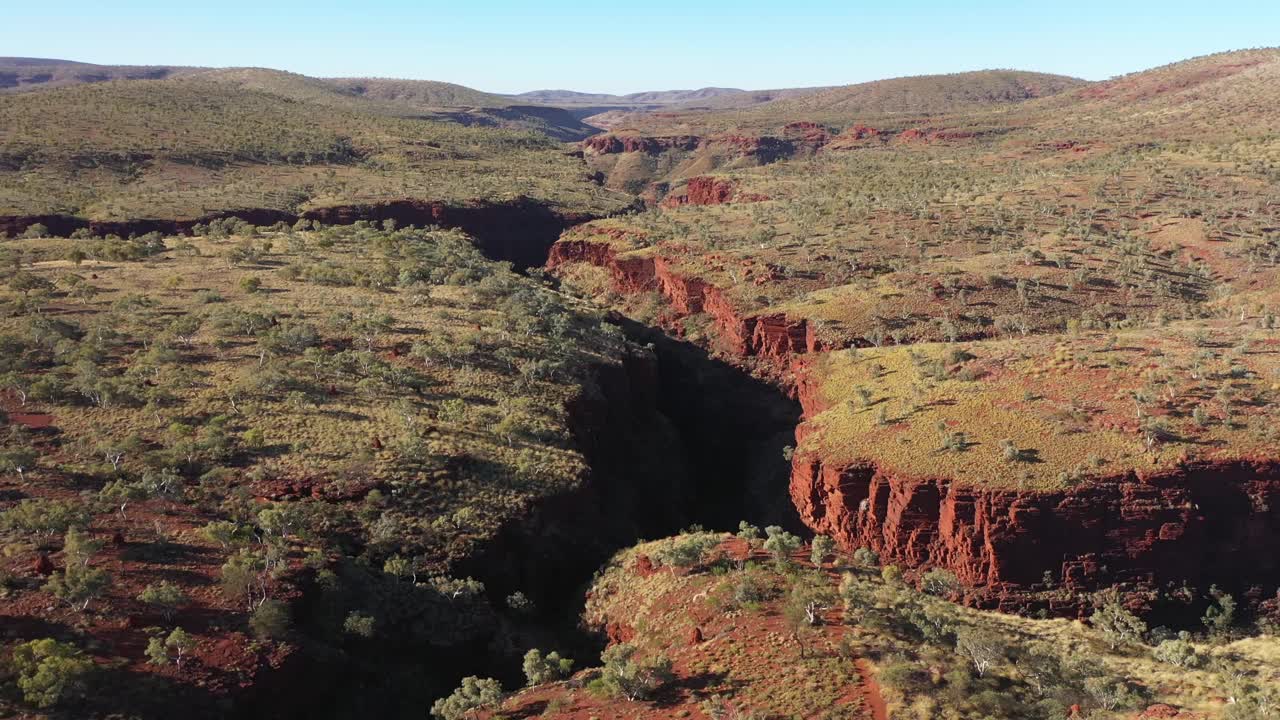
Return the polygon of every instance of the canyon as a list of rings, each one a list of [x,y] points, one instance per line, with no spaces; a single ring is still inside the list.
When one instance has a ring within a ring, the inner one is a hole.
[[[966,485],[945,477],[915,478],[882,471],[871,456],[865,462],[832,465],[819,454],[796,451],[790,461],[789,498],[809,532],[831,536],[846,552],[865,547],[914,574],[937,568],[953,572],[963,585],[959,599],[973,606],[1026,614],[1085,617],[1094,609],[1093,593],[1114,588],[1124,593],[1131,607],[1160,623],[1193,625],[1205,608],[1199,594],[1178,589],[1216,587],[1237,597],[1248,608],[1273,611],[1279,606],[1274,589],[1280,581],[1280,560],[1266,549],[1280,527],[1280,464],[1264,457],[1252,462],[1188,463],[1171,471],[1129,473],[1090,480],[1087,485],[1059,492],[1002,490]],[[800,445],[811,430],[808,421],[829,408],[816,390],[806,355],[826,350],[805,321],[774,313],[754,315],[737,311],[719,288],[675,272],[661,254],[620,253],[607,242],[583,240],[572,229],[550,249],[547,267],[553,271],[573,262],[605,267],[618,294],[659,293],[668,307],[659,322],[677,336],[685,319],[702,312],[712,320],[707,344],[729,363],[768,381],[801,405],[794,445]]]

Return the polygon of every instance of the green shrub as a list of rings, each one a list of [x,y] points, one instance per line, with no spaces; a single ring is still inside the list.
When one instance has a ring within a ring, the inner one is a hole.
[[[281,601],[269,598],[254,610],[249,621],[250,627],[256,637],[263,639],[280,639],[287,633],[291,622],[289,609],[286,604]]]
[[[523,669],[529,685],[538,685],[559,680],[567,676],[572,671],[573,661],[567,658],[563,658],[556,652],[552,652],[545,655],[537,648],[533,648],[526,653],[523,659]]]
[[[472,710],[493,705],[502,699],[502,687],[496,679],[470,676],[463,679],[461,686],[446,698],[439,699],[432,705],[431,714],[442,720],[462,720]]]
[[[94,666],[93,662],[82,654],[75,646],[47,638],[23,643],[14,648],[11,662],[17,677],[17,683],[26,702],[40,708],[49,708],[61,702],[75,698],[84,692],[86,679]]]

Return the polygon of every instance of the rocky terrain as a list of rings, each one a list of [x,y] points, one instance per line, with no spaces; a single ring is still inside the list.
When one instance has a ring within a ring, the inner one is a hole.
[[[716,89],[610,97],[550,91],[525,96],[540,109],[444,82],[314,78],[257,69],[143,71],[18,60],[18,84],[0,99],[0,438],[0,714],[165,718],[179,704],[198,717],[435,717],[702,718],[1273,717],[1280,693],[1275,633],[1280,617],[1277,319],[1280,146],[1273,134],[1280,51],[1256,50],[1210,56],[1099,83],[1003,69],[762,95]],[[612,104],[606,131],[570,144],[585,109]]]

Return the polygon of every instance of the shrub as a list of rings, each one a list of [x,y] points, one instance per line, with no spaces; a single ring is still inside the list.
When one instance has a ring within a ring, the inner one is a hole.
[[[507,597],[505,601],[508,608],[515,612],[528,615],[533,613],[536,609],[534,603],[521,591],[516,591]]]
[[[1106,638],[1112,650],[1117,649],[1120,645],[1132,642],[1140,642],[1147,632],[1146,624],[1139,618],[1121,605],[1117,599],[1110,599],[1090,616],[1090,621]]]
[[[1234,623],[1236,602],[1233,596],[1220,590],[1214,585],[1209,592],[1213,599],[1212,603],[1206,610],[1202,618],[1202,622],[1211,634],[1218,635],[1226,633]]]
[[[526,653],[523,659],[523,669],[529,685],[538,685],[564,678],[571,672],[573,664],[571,659],[563,658],[555,651],[545,655],[537,648],[533,648]]]
[[[432,705],[431,714],[442,720],[461,720],[472,710],[496,704],[502,699],[502,687],[496,679],[470,676],[463,679],[461,686],[446,698],[439,699]]]
[[[765,529],[766,539],[763,546],[765,550],[772,554],[776,562],[781,565],[789,562],[790,555],[802,546],[802,539],[784,530],[779,526],[770,526]]]
[[[692,567],[701,563],[706,553],[719,544],[720,538],[719,534],[713,533],[690,533],[673,538],[655,553],[654,557],[660,564],[679,567]]]
[[[23,643],[14,648],[11,661],[13,669],[17,676],[17,683],[27,702],[40,708],[48,708],[82,693],[84,689],[84,681],[95,665],[73,645],[47,638]]]
[[[356,611],[351,611],[344,620],[343,627],[344,632],[364,638],[371,638],[375,633],[376,625],[375,618],[370,615]]]
[[[158,609],[166,620],[171,620],[178,610],[187,604],[188,599],[181,589],[166,580],[160,583],[149,585],[138,595],[137,599]]]
[[[273,599],[268,599],[256,608],[251,615],[249,623],[254,635],[261,639],[280,639],[288,631],[290,623],[290,614],[287,606],[283,602]]]
[[[102,595],[110,585],[111,579],[109,574],[102,569],[73,564],[67,566],[62,573],[53,575],[45,586],[45,589],[69,605],[82,611],[87,610],[92,600]]]
[[[942,597],[947,597],[959,591],[961,585],[955,574],[947,569],[936,568],[924,574],[921,584],[921,590],[926,593]]]
[[[1202,665],[1204,659],[1198,652],[1189,640],[1190,636],[1186,631],[1179,633],[1178,638],[1165,640],[1154,649],[1153,654],[1155,660],[1183,668],[1194,668]]]
[[[660,656],[641,662],[634,659],[637,648],[633,645],[624,643],[614,645],[605,650],[601,657],[603,664],[601,680],[603,688],[612,696],[622,697],[632,701],[646,699],[672,678],[672,662],[667,658]]]
[[[811,562],[815,565],[822,565],[833,554],[835,547],[835,543],[831,538],[824,535],[818,535],[813,540],[811,546]]]
[[[880,558],[878,553],[866,547],[860,547],[853,552],[853,559],[856,564],[866,567],[877,567],[880,563]]]

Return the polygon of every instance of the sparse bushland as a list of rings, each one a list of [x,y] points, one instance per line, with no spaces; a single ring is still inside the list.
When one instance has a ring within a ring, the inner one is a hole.
[[[649,542],[617,554],[592,587],[584,617],[589,624],[627,632],[632,638],[607,650],[604,670],[584,670],[581,679],[599,677],[594,686],[601,689],[611,673],[635,679],[646,661],[675,669],[661,683],[660,708],[675,715],[699,707],[785,716],[821,707],[840,717],[862,717],[873,696],[886,701],[892,717],[1061,718],[1075,708],[1093,718],[1127,718],[1148,705],[1159,702],[1223,717],[1265,717],[1277,672],[1270,662],[1278,640],[1266,635],[1213,643],[1186,633],[1153,647],[1145,645],[1146,629],[1112,598],[1102,598],[1092,627],[1068,620],[1036,620],[965,608],[913,587],[917,583],[934,594],[951,586],[948,579],[937,573],[887,581],[868,567],[837,557],[831,568],[803,562],[777,568],[764,550],[750,550],[745,541],[724,533],[720,552],[729,557],[749,553],[744,569],[725,565],[719,572],[688,573],[677,567],[641,571],[671,540]],[[503,702],[493,717],[547,704],[586,715],[603,715],[608,701],[572,682],[529,687]],[[1239,693],[1239,706],[1225,715],[1213,698],[1226,688]],[[755,586],[750,603],[739,602],[742,586]],[[689,641],[691,629],[697,628],[701,642]]]
[[[531,621],[532,601],[517,592],[509,607],[491,606],[482,582],[450,571],[535,503],[578,487],[587,468],[570,435],[568,406],[590,388],[594,373],[639,352],[590,308],[486,258],[458,231],[357,226],[330,229],[252,228],[228,221],[194,238],[146,239],[148,252],[108,257],[92,249],[75,272],[97,289],[91,297],[61,280],[86,240],[39,240],[43,259],[24,259],[0,272],[51,280],[0,291],[0,402],[6,410],[45,421],[5,421],[0,428],[0,530],[6,549],[5,573],[47,563],[46,579],[4,585],[3,602],[52,609],[46,616],[85,628],[84,657],[125,653],[119,672],[171,678],[177,686],[208,681],[207,652],[227,640],[223,664],[270,652],[283,659],[317,638],[345,652],[362,653],[370,641],[463,643],[501,611]],[[122,613],[153,617],[164,633],[138,625],[108,633],[106,622]],[[704,544],[674,551],[675,563],[698,562]],[[557,655],[538,676],[568,669]],[[111,707],[109,691],[85,701]]]

